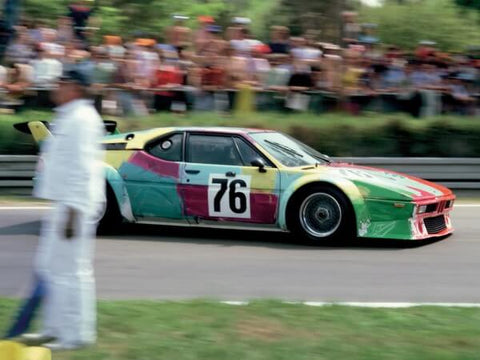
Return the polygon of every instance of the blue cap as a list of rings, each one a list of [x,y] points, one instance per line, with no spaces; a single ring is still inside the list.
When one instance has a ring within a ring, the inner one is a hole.
[[[222,31],[222,27],[218,25],[211,25],[207,26],[207,31],[213,33],[220,33]]]
[[[87,87],[91,86],[91,82],[88,75],[84,73],[84,72],[77,69],[67,70],[60,78],[60,81],[65,81],[74,82],[78,84]]]

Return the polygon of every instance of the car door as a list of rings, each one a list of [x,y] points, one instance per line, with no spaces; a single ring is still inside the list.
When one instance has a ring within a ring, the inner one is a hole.
[[[177,132],[164,135],[148,143],[143,150],[137,151],[128,162],[118,170],[124,180],[131,203],[134,216],[140,221],[144,220],[183,220],[183,212],[181,200],[178,190],[183,162],[184,132]]]
[[[186,160],[182,176],[182,188],[181,192],[184,208],[184,213],[190,221],[196,223],[214,221],[242,223],[267,224],[275,224],[277,219],[279,189],[280,189],[278,169],[266,159],[245,139],[239,135],[203,133],[188,133],[186,141]],[[250,163],[256,159],[260,159],[265,165],[262,169]]]

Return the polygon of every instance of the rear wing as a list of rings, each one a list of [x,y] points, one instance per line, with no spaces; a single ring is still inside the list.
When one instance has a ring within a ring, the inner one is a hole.
[[[46,121],[28,121],[30,122],[25,122],[13,124],[14,128],[23,133],[27,134],[31,134],[36,142],[40,142],[46,138],[51,135],[52,124]],[[119,132],[117,128],[117,122],[112,120],[104,120],[105,131],[109,134],[118,134]]]
[[[34,140],[38,143],[42,141],[46,138],[51,135],[49,128],[49,123],[45,121],[33,121],[29,122],[26,122],[13,124],[14,128],[23,133],[30,134],[33,136]]]

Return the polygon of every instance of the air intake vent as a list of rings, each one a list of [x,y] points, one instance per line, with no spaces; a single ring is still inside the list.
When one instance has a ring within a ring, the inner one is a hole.
[[[424,219],[424,224],[429,234],[436,234],[441,232],[446,229],[446,226],[444,214],[439,216]]]

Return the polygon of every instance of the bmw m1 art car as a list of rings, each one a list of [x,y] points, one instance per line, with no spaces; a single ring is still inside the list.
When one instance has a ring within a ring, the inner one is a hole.
[[[232,228],[263,229],[278,229],[291,232],[299,239],[314,243],[353,236],[373,238],[408,239],[423,239],[450,234],[453,230],[449,216],[455,197],[451,191],[443,186],[407,175],[384,170],[334,162],[324,155],[289,136],[275,131],[220,127],[208,128],[179,127],[175,128],[163,128],[106,136],[103,142],[106,148],[105,166],[107,186],[107,208],[102,220],[102,225],[116,225],[123,221],[130,222]],[[38,141],[46,130],[39,121],[27,124]]]

